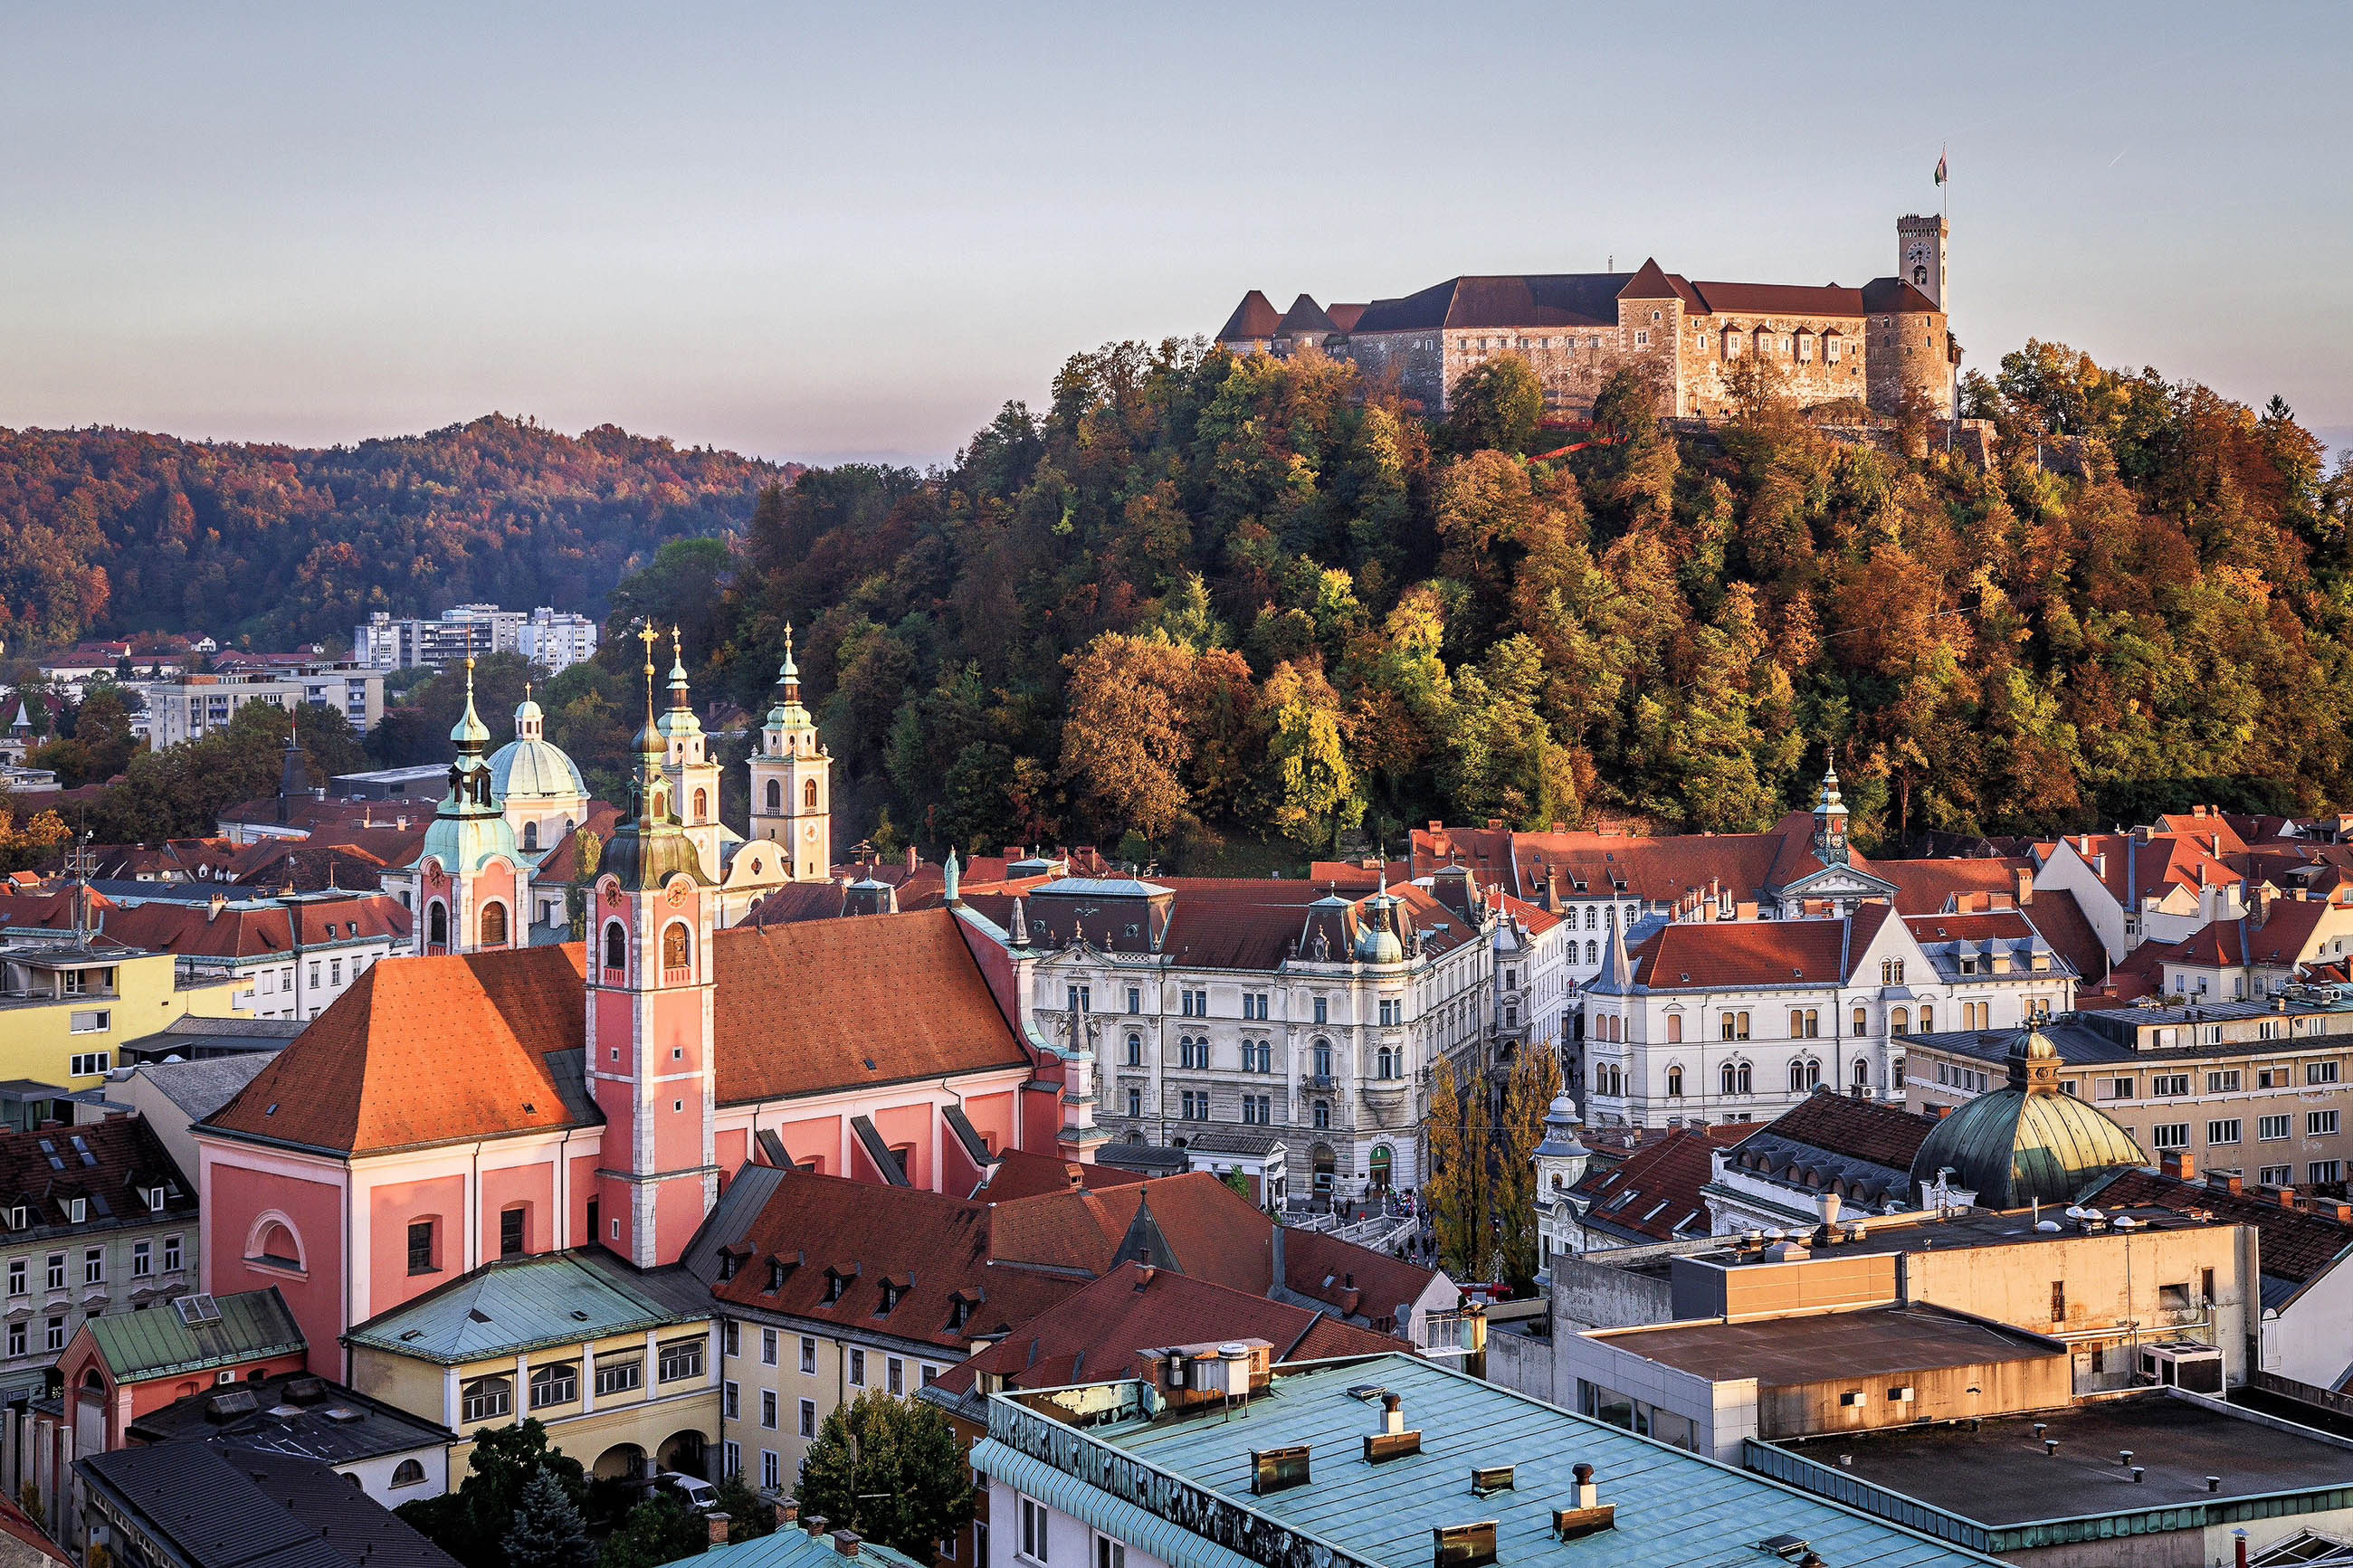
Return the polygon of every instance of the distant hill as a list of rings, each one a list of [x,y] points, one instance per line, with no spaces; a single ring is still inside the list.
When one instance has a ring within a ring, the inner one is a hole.
[[[329,448],[204,443],[115,429],[0,431],[0,635],[11,647],[69,642],[90,632],[154,628],[208,632],[228,644],[246,636],[259,648],[343,636],[373,610],[427,615],[468,600],[589,610],[668,540],[741,531],[763,487],[790,479],[799,469],[600,426],[575,437],[497,414],[423,435]]]

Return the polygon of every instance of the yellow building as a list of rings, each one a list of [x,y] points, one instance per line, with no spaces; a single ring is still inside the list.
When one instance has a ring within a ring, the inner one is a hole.
[[[720,1399],[713,1317],[707,1289],[680,1268],[639,1271],[596,1247],[494,1262],[350,1330],[351,1384],[359,1391],[459,1433],[449,1460],[451,1476],[463,1475],[471,1458],[473,1433],[536,1418],[548,1427],[550,1441],[601,1479],[646,1480],[658,1471],[707,1478],[705,1456],[719,1431]]]
[[[174,955],[124,945],[89,931],[11,929],[0,935],[0,1079],[79,1089],[93,1087],[119,1062],[120,1046],[167,1027],[184,1016],[236,1017],[252,1015],[234,1005],[235,988],[227,979],[181,981]]]

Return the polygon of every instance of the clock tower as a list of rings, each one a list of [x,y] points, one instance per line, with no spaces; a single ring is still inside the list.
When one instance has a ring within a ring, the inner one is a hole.
[[[1946,296],[1948,226],[1942,215],[1905,216],[1898,220],[1899,258],[1897,276],[1921,291],[1941,311],[1950,314]]]

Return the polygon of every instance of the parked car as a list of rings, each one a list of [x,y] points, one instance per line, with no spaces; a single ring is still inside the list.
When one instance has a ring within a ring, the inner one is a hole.
[[[660,1472],[656,1476],[654,1484],[657,1490],[673,1495],[696,1511],[709,1511],[715,1504],[718,1490],[713,1484],[702,1479],[676,1472]]]

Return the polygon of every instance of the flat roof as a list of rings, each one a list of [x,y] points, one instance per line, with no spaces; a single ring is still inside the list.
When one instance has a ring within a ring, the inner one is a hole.
[[[2229,1222],[2197,1217],[2180,1210],[2155,1207],[2099,1208],[2104,1229],[2088,1234],[2060,1207],[2046,1205],[2038,1212],[2031,1208],[2005,1211],[1972,1208],[1945,1216],[1877,1217],[1865,1215],[1843,1215],[1838,1223],[1842,1235],[1851,1224],[1864,1226],[1863,1238],[1817,1244],[1805,1241],[1806,1232],[1794,1233],[1813,1258],[2028,1245],[2082,1238],[2086,1235],[2120,1235],[2213,1228]],[[1736,1236],[1717,1237],[1724,1255],[1705,1251],[1688,1255],[1729,1267],[1773,1263],[1759,1251],[1736,1252]],[[2055,1231],[2042,1231],[2037,1226],[2048,1222],[2062,1227]],[[2134,1223],[2119,1230],[2115,1222],[2127,1218]]]
[[[1139,1531],[1124,1538],[1179,1568],[1224,1568],[1304,1561],[1320,1547],[1343,1563],[1415,1565],[1431,1561],[1432,1529],[1494,1520],[1504,1563],[1523,1565],[1772,1563],[1756,1549],[1776,1536],[1799,1540],[1839,1568],[1940,1568],[1986,1558],[1749,1472],[1538,1401],[1409,1354],[1392,1354],[1277,1375],[1233,1420],[1198,1415],[1080,1426],[1046,1413],[1056,1393],[990,1397],[989,1441],[974,1449],[975,1468],[1103,1527]],[[1574,1466],[1591,1464],[1600,1502],[1615,1506],[1614,1527],[1565,1542],[1551,1534],[1552,1511],[1574,1500]],[[1265,1495],[1251,1494],[1252,1451],[1294,1446],[1311,1449],[1312,1480]],[[1398,1394],[1406,1428],[1420,1432],[1419,1452],[1367,1465],[1361,1440],[1378,1427],[1382,1392]],[[1468,1488],[1472,1467],[1514,1467],[1512,1489],[1479,1499]],[[1082,1406],[1118,1394],[1118,1384],[1073,1393]],[[1155,1468],[1139,1475],[1125,1471],[1124,1458]],[[1138,1483],[1149,1508],[1126,1500]],[[1191,1491],[1169,1493],[1162,1476]]]
[[[2316,1488],[2340,1488],[2353,1481],[2353,1442],[2210,1403],[2156,1392],[2044,1414],[1985,1420],[1975,1432],[1962,1423],[1784,1441],[1770,1446],[1980,1524],[1996,1526],[2121,1512]],[[2137,1485],[2118,1455],[2128,1448],[2145,1474]],[[2043,1437],[2057,1439],[2059,1449],[2046,1458]],[[2209,1474],[2221,1479],[2218,1493],[2207,1489]]]
[[[2065,1349],[2029,1334],[1931,1308],[1915,1306],[1813,1313],[1734,1322],[1706,1321],[1588,1332],[1586,1337],[1715,1382],[1754,1378],[1767,1386],[1785,1386],[1938,1369],[2063,1357]]]

